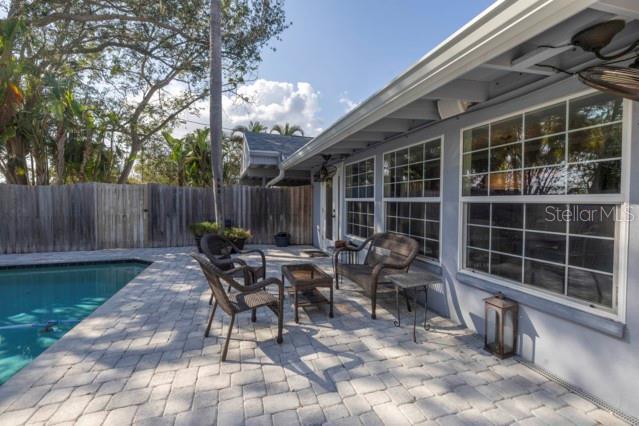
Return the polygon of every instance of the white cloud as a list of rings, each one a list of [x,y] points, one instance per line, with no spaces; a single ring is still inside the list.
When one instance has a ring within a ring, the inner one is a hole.
[[[348,92],[343,92],[338,101],[339,101],[340,104],[344,105],[345,111],[345,112],[349,112],[355,108],[359,105],[359,102],[354,101],[348,97]]]
[[[287,123],[300,125],[307,136],[314,136],[320,133],[322,129],[322,122],[319,115],[321,109],[319,101],[320,92],[312,87],[311,83],[303,82],[291,83],[260,79],[238,89],[238,93],[243,97],[247,98],[248,102],[231,95],[223,95],[223,127],[229,129],[239,125],[246,125],[251,121],[258,121],[270,127],[275,124],[282,124]],[[177,129],[176,133],[186,132],[202,126],[197,123],[207,123],[208,119],[208,100],[199,104],[201,112],[200,116],[186,115],[182,118],[196,123],[187,122],[184,129]]]

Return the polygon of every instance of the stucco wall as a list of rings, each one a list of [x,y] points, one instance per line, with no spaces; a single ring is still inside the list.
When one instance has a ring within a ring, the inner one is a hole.
[[[629,260],[627,290],[627,313],[623,338],[618,338],[584,325],[581,318],[571,317],[570,310],[558,316],[532,306],[525,297],[520,300],[519,321],[519,351],[521,356],[631,415],[639,417],[639,393],[636,388],[639,380],[639,261],[639,220],[630,223]],[[585,90],[585,86],[573,79],[495,106],[444,121],[419,132],[359,153],[347,159],[348,162],[374,155],[376,160],[376,189],[375,194],[376,230],[381,232],[383,207],[382,198],[382,172],[384,152],[443,135],[443,162],[441,244],[441,269],[446,285],[429,293],[431,308],[483,334],[483,299],[492,293],[461,283],[458,278],[460,154],[460,129],[475,124]],[[639,217],[639,166],[630,168],[630,202],[634,213]],[[639,144],[639,106],[636,102],[632,107],[631,145]],[[630,154],[633,164],[639,164],[639,149],[633,149]],[[319,205],[319,185],[315,185],[315,205]],[[422,263],[417,266],[436,270],[440,268]],[[341,213],[342,229],[345,217]]]

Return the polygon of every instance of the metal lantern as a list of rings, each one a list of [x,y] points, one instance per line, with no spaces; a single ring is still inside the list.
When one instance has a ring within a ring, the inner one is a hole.
[[[502,359],[509,357],[514,355],[516,350],[517,324],[518,312],[518,304],[511,300],[504,298],[503,294],[501,294],[485,299],[485,349]]]

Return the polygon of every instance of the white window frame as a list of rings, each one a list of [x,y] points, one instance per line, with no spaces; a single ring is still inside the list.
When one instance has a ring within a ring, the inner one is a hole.
[[[629,199],[631,134],[633,110],[633,103],[627,99],[623,99],[621,159],[621,171],[620,194],[614,194],[511,195],[463,196],[463,161],[464,157],[463,140],[464,131],[522,114],[522,122],[525,127],[524,114],[542,108],[581,97],[598,93],[596,90],[588,89],[528,107],[481,122],[461,128],[459,132],[459,178],[458,187],[459,193],[458,270],[478,278],[577,309],[599,316],[626,323],[627,264],[628,260],[629,226],[628,221],[631,217]],[[615,232],[613,282],[616,287],[617,303],[617,311],[610,311],[600,307],[593,307],[587,302],[583,302],[513,282],[496,276],[466,269],[466,203],[502,203],[506,202],[528,204],[534,203],[579,204],[618,204],[621,217],[617,224]],[[487,175],[490,176],[490,157]],[[522,174],[525,159],[522,157]],[[566,115],[570,115],[567,107]],[[566,156],[568,151],[566,146]]]
[[[443,165],[444,155],[444,133],[440,135],[425,139],[418,142],[395,149],[384,151],[381,156],[382,162],[382,171],[384,166],[384,156],[387,154],[404,150],[411,147],[429,143],[439,139],[440,143],[440,154],[439,161],[440,173],[439,177],[440,187],[438,197],[386,197],[385,192],[383,176],[381,181],[382,197],[382,207],[381,220],[382,228],[386,233],[386,202],[408,202],[439,203],[439,255],[438,259],[429,258],[423,255],[418,255],[419,260],[436,265],[441,265],[442,241],[442,213],[443,209],[442,200],[444,169]]]
[[[343,212],[344,224],[344,235],[357,241],[363,241],[367,238],[348,233],[348,202],[373,202],[373,213],[374,221],[377,214],[375,203],[377,192],[376,155],[371,155],[364,158],[344,163],[343,166],[343,186],[342,190],[345,197],[344,200]],[[346,197],[346,183],[347,179],[346,168],[350,165],[370,160],[373,159],[373,197],[360,198]],[[373,232],[375,232],[375,223],[373,226]]]

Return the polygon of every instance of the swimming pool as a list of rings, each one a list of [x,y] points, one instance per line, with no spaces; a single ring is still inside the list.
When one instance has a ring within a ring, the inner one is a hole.
[[[140,273],[150,264],[142,261],[116,261],[10,267],[0,267],[0,385],[46,349]]]

